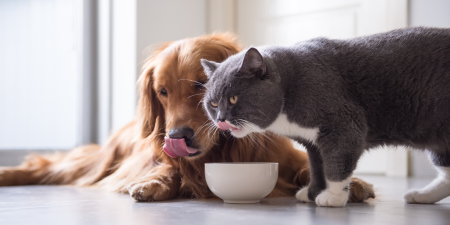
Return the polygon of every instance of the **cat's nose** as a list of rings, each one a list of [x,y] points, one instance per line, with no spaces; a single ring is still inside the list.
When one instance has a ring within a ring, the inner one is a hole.
[[[224,112],[221,110],[220,110],[217,116],[218,123],[219,122],[225,122],[226,118],[225,117],[225,112]]]
[[[194,133],[193,129],[188,127],[184,127],[180,128],[177,128],[170,130],[168,136],[173,139],[183,139],[184,137],[187,146],[191,146],[189,145],[192,144]]]

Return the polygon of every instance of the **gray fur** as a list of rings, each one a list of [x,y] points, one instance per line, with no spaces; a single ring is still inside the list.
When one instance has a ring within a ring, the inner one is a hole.
[[[404,145],[419,149],[427,149],[435,166],[450,167],[450,29],[420,28],[408,28],[375,35],[346,40],[332,40],[324,38],[318,38],[296,44],[290,47],[270,46],[260,47],[241,52],[229,58],[212,70],[205,67],[205,71],[209,78],[204,106],[212,120],[217,122],[219,115],[236,124],[243,120],[249,121],[263,128],[268,127],[281,112],[286,114],[290,122],[306,127],[319,127],[320,131],[315,145],[299,137],[290,137],[306,146],[311,159],[312,173],[309,197],[312,201],[324,187],[324,174],[326,179],[333,181],[341,181],[350,176],[364,150],[382,145]],[[252,64],[246,63],[246,53],[250,52],[253,58],[255,49],[264,57],[261,66],[251,58]],[[235,95],[240,97],[236,105],[229,104],[228,98]],[[216,102],[220,105],[216,108],[210,105],[211,100]]]

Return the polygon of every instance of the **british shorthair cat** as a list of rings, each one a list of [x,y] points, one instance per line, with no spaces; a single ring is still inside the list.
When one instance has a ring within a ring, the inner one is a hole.
[[[202,60],[204,70],[209,79],[206,85],[207,90],[204,99],[204,108],[211,119],[223,130],[230,130],[231,134],[238,138],[249,135],[253,132],[263,132],[268,131],[288,137],[304,145],[310,158],[311,183],[296,193],[297,199],[304,202],[315,201],[318,206],[342,207],[347,203],[350,178],[363,151],[381,145],[403,145],[426,151],[439,173],[438,177],[427,186],[420,190],[409,191],[404,198],[407,203],[434,203],[450,195],[450,29],[424,28],[407,28],[380,34],[346,40],[335,40],[320,38],[298,43],[292,46],[267,46],[249,49],[232,56],[222,63]]]

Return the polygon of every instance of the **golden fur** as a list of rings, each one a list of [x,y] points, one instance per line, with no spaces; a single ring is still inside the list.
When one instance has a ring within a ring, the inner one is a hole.
[[[298,188],[309,183],[309,167],[307,154],[295,149],[289,139],[269,133],[265,134],[256,134],[244,139],[235,139],[228,135],[217,130],[205,115],[200,104],[204,90],[197,83],[207,79],[200,64],[201,58],[220,62],[241,50],[234,37],[227,34],[215,34],[163,44],[148,58],[138,82],[140,89],[140,98],[135,119],[130,123],[112,135],[104,146],[92,145],[79,147],[67,153],[42,156],[38,155],[29,156],[27,160],[19,166],[0,170],[0,186],[40,184],[68,184],[80,186],[93,186],[117,192],[129,193],[137,201],[158,201],[181,197],[210,198],[215,196],[207,187],[204,174],[204,162],[279,162],[279,177],[275,188],[269,196],[293,196]],[[198,156],[173,158],[168,157],[162,150],[164,139],[170,129],[181,126],[191,127],[195,132],[194,143],[202,153]],[[361,201],[374,196],[372,185],[354,177],[351,187],[350,201]],[[162,87],[167,90],[168,96],[159,94]]]

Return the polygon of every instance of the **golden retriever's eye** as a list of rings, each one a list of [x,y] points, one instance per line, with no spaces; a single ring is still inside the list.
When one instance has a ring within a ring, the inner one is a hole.
[[[160,90],[160,94],[164,96],[167,96],[168,94],[165,88],[164,88]]]
[[[229,99],[231,104],[234,104],[232,105],[236,104],[237,100],[238,100],[238,96],[232,96],[234,97],[230,97],[230,99]]]
[[[210,102],[213,107],[217,107],[218,105],[218,104],[212,101]]]

